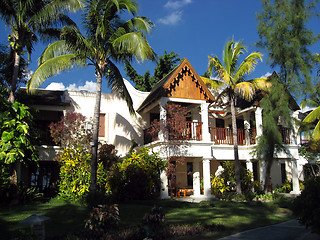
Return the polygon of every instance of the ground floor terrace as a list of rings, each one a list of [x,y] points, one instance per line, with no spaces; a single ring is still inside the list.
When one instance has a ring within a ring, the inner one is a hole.
[[[211,177],[219,174],[223,169],[223,162],[231,160],[222,160],[199,158],[187,157],[182,164],[176,164],[174,174],[171,181],[169,181],[166,172],[161,173],[162,188],[161,186],[161,198],[165,199],[171,197],[171,196],[180,198],[190,196],[194,198],[202,198],[209,199],[214,197],[211,192]],[[271,187],[273,191],[277,187],[282,186],[286,180],[293,181],[293,189],[292,193],[297,194],[300,192],[299,187],[299,177],[303,177],[303,166],[292,159],[276,159],[273,164],[271,171],[272,186]],[[265,176],[265,167],[263,162],[253,159],[248,160],[240,160],[240,164],[249,170],[253,173],[253,180],[264,184]]]

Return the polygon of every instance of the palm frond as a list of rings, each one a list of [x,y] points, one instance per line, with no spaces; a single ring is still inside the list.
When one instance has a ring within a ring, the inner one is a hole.
[[[222,81],[214,79],[207,78],[205,77],[201,77],[202,80],[206,85],[207,86],[211,88],[216,90],[221,88],[224,84]]]
[[[226,83],[224,84],[230,85],[231,81],[231,78],[227,69],[225,69],[223,65],[221,63],[218,57],[214,57],[208,56],[209,58],[209,65],[208,70],[212,75],[213,71],[217,76],[220,79]]]
[[[107,60],[107,66],[110,71],[109,71],[107,76],[108,84],[114,92],[119,94],[121,98],[123,98],[126,102],[129,109],[129,111],[131,114],[135,114],[134,108],[133,107],[133,103],[130,95],[125,85],[121,74],[119,70],[114,63],[109,60]]]
[[[39,58],[38,64],[39,66],[46,61],[52,58],[69,53],[69,52],[66,45],[66,41],[64,40],[59,40],[61,41],[57,41],[47,46]]]
[[[260,90],[264,90],[267,91],[271,86],[271,82],[267,79],[269,78],[255,78],[255,79],[248,81],[248,82],[252,83],[255,88],[256,89]]]
[[[312,136],[312,137],[315,141],[319,141],[320,139],[320,122],[319,120],[316,126],[313,131]]]
[[[31,92],[36,88],[42,85],[43,82],[50,77],[58,74],[63,71],[66,71],[73,68],[73,67],[77,65],[80,66],[84,66],[85,62],[81,59],[78,59],[76,55],[74,54],[66,54],[49,59],[41,64],[37,69],[30,79],[27,84],[27,92]]]
[[[139,61],[150,60],[155,60],[156,58],[155,54],[153,50],[148,43],[143,33],[139,32],[130,32],[120,36],[111,42],[114,49],[116,49],[116,51],[114,52],[124,53],[130,56],[134,56],[139,63]]]
[[[253,97],[256,91],[256,90],[253,84],[249,82],[241,82],[237,84],[234,90],[236,94],[248,101],[252,100]]]
[[[308,114],[304,120],[303,119],[303,123],[311,123],[315,121],[320,119],[320,106],[318,107]]]
[[[82,56],[87,57],[91,57],[94,52],[94,50],[89,38],[85,38],[81,33],[79,29],[75,26],[66,26],[62,29],[61,38],[65,40],[67,46],[70,51]]]
[[[256,65],[258,62],[258,60],[261,60],[262,62],[262,53],[258,52],[254,52],[250,54],[249,54],[240,65],[235,74],[235,79],[237,79],[245,75],[245,74],[249,74],[254,70]]]

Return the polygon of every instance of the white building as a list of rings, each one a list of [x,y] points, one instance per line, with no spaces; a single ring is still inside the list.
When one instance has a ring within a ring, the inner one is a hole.
[[[194,197],[211,197],[210,180],[210,175],[214,174],[223,161],[234,161],[234,156],[231,127],[231,116],[228,108],[212,108],[210,105],[215,99],[186,58],[181,64],[159,82],[150,93],[138,91],[127,80],[125,83],[133,101],[133,106],[136,111],[136,116],[130,115],[126,103],[115,94],[102,94],[100,114],[100,121],[99,140],[105,143],[114,144],[120,156],[125,156],[131,145],[131,140],[135,140],[140,146],[145,145],[154,150],[160,152],[162,158],[168,158],[167,136],[161,130],[156,140],[148,139],[146,132],[153,120],[158,119],[162,125],[165,124],[166,114],[166,104],[170,102],[180,104],[188,108],[189,113],[185,121],[186,130],[183,134],[187,147],[185,164],[177,166],[176,183],[177,188],[185,189],[192,189]],[[39,126],[45,130],[51,120],[56,120],[67,112],[73,111],[82,113],[89,119],[93,117],[95,98],[95,93],[84,91],[57,91],[39,90],[38,97],[34,95],[33,107],[40,110],[37,118]],[[237,107],[238,142],[239,146],[239,158],[242,164],[254,173],[255,180],[264,181],[265,177],[265,169],[262,162],[255,158],[250,154],[256,143],[256,137],[262,134],[262,110],[259,106],[259,99],[257,98],[250,102],[241,102]],[[280,154],[273,164],[271,174],[273,187],[282,185],[285,179],[293,179],[293,193],[299,193],[299,186],[298,177],[303,177],[303,166],[307,162],[299,156],[298,151],[300,140],[297,129],[290,131],[282,125],[283,138],[290,155]],[[51,162],[59,147],[54,147],[45,143],[39,147],[40,153],[40,165],[46,166],[46,163]],[[168,197],[168,188],[166,174],[161,175],[163,183],[161,197],[164,198]],[[292,103],[292,116],[299,118],[299,108],[296,103]],[[50,181],[45,179],[44,175],[40,175],[41,170],[34,173],[33,179],[38,174],[44,185],[50,185]],[[200,190],[200,182],[203,178],[203,194]]]

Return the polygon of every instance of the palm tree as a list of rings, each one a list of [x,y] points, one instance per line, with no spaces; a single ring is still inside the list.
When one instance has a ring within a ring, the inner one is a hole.
[[[120,72],[114,63],[123,62],[127,60],[132,61],[135,57],[139,62],[148,59],[155,60],[155,55],[152,49],[149,45],[144,34],[149,32],[153,26],[152,22],[144,17],[138,17],[134,15],[137,13],[137,4],[132,0],[87,0],[83,21],[87,36],[82,35],[80,31],[75,27],[65,26],[62,31],[62,36],[63,40],[55,42],[47,47],[40,58],[39,66],[32,77],[27,84],[28,91],[41,85],[47,78],[60,72],[71,68],[76,65],[93,65],[95,69],[95,73],[97,82],[96,101],[94,111],[93,142],[92,150],[91,177],[90,190],[93,194],[96,190],[98,136],[102,77],[106,78],[111,89],[119,94],[126,101],[131,113],[134,112],[131,98],[125,86]],[[119,14],[126,10],[134,17],[127,21],[122,21]]]
[[[227,98],[231,108],[232,124],[232,128],[234,148],[235,169],[236,181],[236,192],[241,195],[241,186],[240,171],[237,136],[236,113],[235,105],[237,96],[239,96],[247,100],[251,100],[255,93],[256,89],[262,89],[266,83],[266,78],[259,78],[249,81],[245,81],[244,76],[245,74],[249,74],[253,71],[259,59],[262,61],[262,54],[259,52],[254,52],[250,54],[239,64],[239,57],[247,50],[242,44],[242,42],[235,42],[232,40],[225,45],[223,52],[223,63],[220,62],[219,58],[215,56],[213,57],[209,56],[209,63],[208,72],[212,75],[214,72],[220,80],[214,82],[213,85],[222,87],[223,91],[218,96],[216,100],[218,102],[223,98]]]
[[[301,104],[303,109],[306,105],[307,105],[311,107],[315,107],[315,109],[307,115],[303,122],[308,124],[312,123],[317,120],[319,120],[318,121],[313,131],[311,136],[314,141],[320,141],[320,83],[318,83],[320,82],[316,83],[313,89],[315,90],[310,94],[310,98],[308,99],[304,99]]]
[[[76,11],[83,5],[81,0],[69,0],[65,1],[57,0],[0,0],[0,16],[10,28],[11,32],[8,39],[10,41],[10,45],[13,52],[13,60],[14,64],[11,82],[11,87],[9,101],[14,102],[14,95],[18,79],[19,69],[21,57],[23,55],[23,51],[26,50],[30,56],[32,52],[34,44],[40,39],[45,40],[49,40],[55,37],[59,37],[59,31],[56,26],[68,24],[75,24],[69,17],[65,15],[66,12],[71,10]]]

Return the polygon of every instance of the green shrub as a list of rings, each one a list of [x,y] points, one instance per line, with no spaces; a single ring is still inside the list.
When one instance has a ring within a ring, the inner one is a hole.
[[[224,200],[232,199],[235,195],[231,193],[234,192],[236,184],[235,179],[235,166],[234,162],[229,161],[225,161],[223,164],[223,171],[217,176],[211,176],[211,180],[212,192],[215,196],[221,199],[226,199]],[[253,177],[253,173],[242,166],[240,166],[241,188],[244,196],[238,196],[240,201],[240,198],[244,200],[251,201],[254,197],[252,193],[252,189],[260,187],[257,181],[252,181]],[[231,194],[233,196],[228,196]]]
[[[313,232],[320,233],[320,181],[320,177],[315,177],[310,179],[305,182],[305,187],[300,196],[297,197],[293,202],[293,211],[294,215],[298,218],[301,223],[311,228]]]
[[[81,148],[71,149],[66,147],[61,154],[59,154],[58,160],[61,166],[60,169],[59,194],[62,198],[72,200],[83,200],[86,195],[88,194],[90,185],[91,154]],[[98,191],[100,190],[105,192],[106,184],[106,173],[104,169],[103,164],[99,161],[97,171],[97,183]]]
[[[112,192],[115,197],[120,200],[129,199],[144,199],[149,198],[156,195],[160,190],[161,181],[160,178],[160,174],[165,168],[165,162],[155,153],[149,153],[149,149],[145,148],[141,148],[138,152],[134,152],[127,158],[126,158],[121,162],[116,163],[113,167],[111,173],[108,177],[108,190]]]

